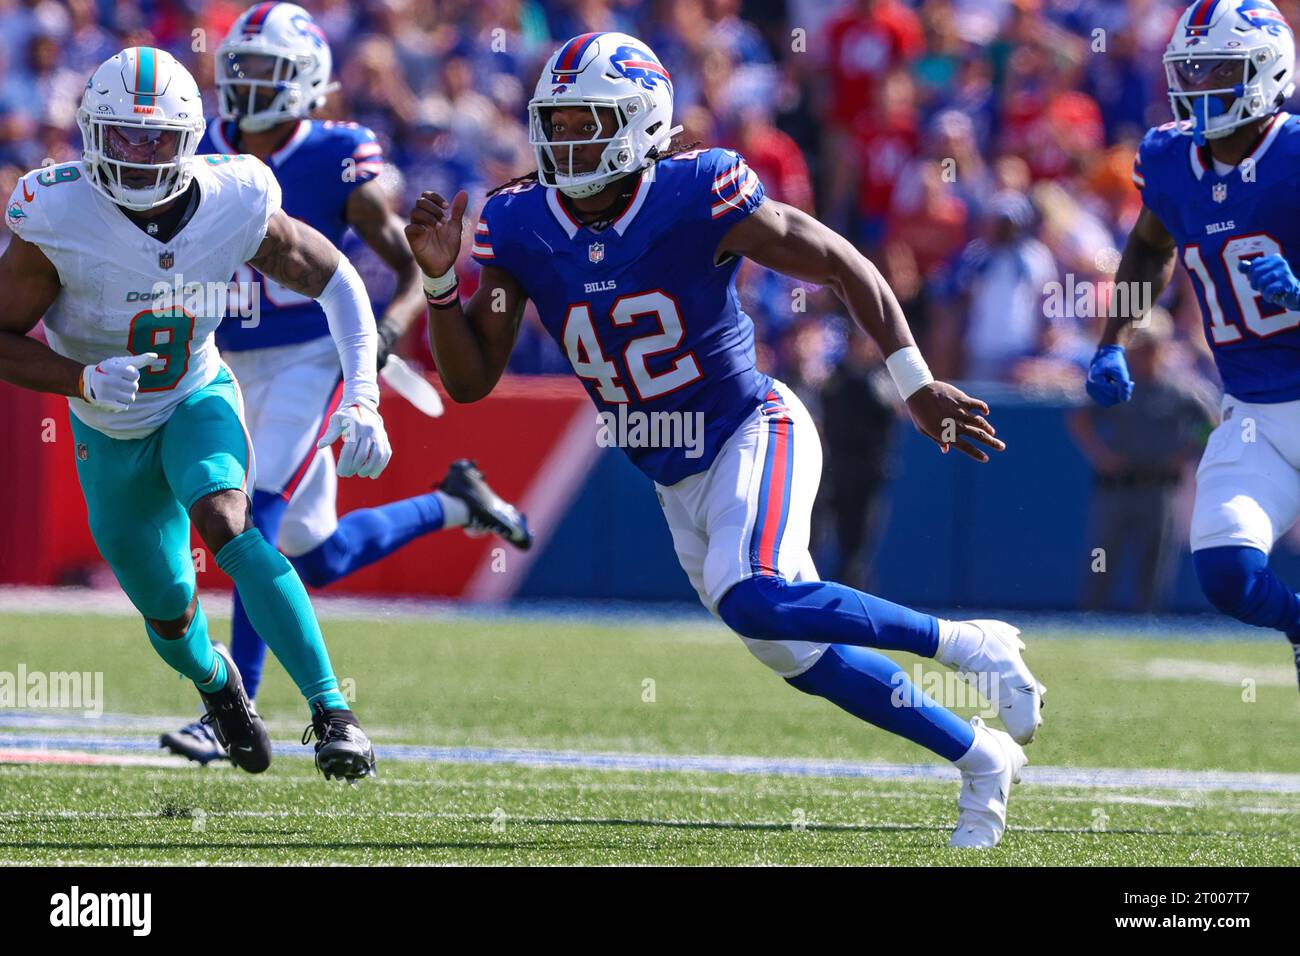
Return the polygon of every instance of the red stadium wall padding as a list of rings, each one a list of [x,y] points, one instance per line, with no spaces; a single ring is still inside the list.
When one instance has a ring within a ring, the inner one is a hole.
[[[86,525],[86,513],[75,471],[74,450],[66,400],[59,396],[36,393],[0,383],[0,486],[6,490],[0,513],[0,582],[20,584],[60,584],[69,575],[100,560]]]
[[[519,500],[526,493],[578,412],[589,402],[580,385],[566,377],[506,377],[488,399],[472,405],[456,405],[443,393],[446,412],[440,419],[429,419],[385,387],[382,410],[394,450],[393,460],[381,479],[340,479],[339,513],[427,492],[455,458],[475,458],[495,489],[508,499]],[[0,480],[7,492],[0,521],[0,584],[56,584],[102,576],[103,566],[89,533],[77,478],[66,401],[60,397],[36,394],[0,383]],[[421,538],[394,555],[327,588],[329,593],[458,596],[500,541],[490,536],[472,538],[454,529]],[[230,583],[206,554],[198,577],[202,588],[226,589]]]

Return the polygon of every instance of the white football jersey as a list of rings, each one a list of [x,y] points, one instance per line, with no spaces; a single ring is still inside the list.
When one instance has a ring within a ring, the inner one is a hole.
[[[77,398],[69,398],[70,409],[83,423],[117,439],[143,438],[163,424],[176,406],[214,379],[222,365],[212,335],[226,312],[227,297],[219,294],[231,281],[236,269],[256,254],[272,216],[281,208],[281,190],[272,172],[252,155],[215,155],[194,158],[194,181],[200,191],[200,205],[189,221],[169,241],[161,242],[128,219],[124,211],[89,185],[81,161],[31,171],[20,180],[7,206],[6,220],[15,234],[39,247],[59,272],[62,289],[44,318],[48,341],[55,352],[87,365],[115,356],[156,352],[159,361],[142,370],[139,393],[131,408],[118,412],[96,408]],[[239,299],[228,297],[233,310]]]

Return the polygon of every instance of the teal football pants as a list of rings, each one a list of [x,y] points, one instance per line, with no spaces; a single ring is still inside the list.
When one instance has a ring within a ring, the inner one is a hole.
[[[132,603],[146,619],[170,621],[184,616],[195,593],[196,581],[190,546],[189,509],[201,498],[226,489],[248,490],[251,449],[240,415],[237,391],[230,374],[223,368],[214,381],[182,402],[163,425],[145,438],[132,440],[114,439],[72,418],[78,476],[86,502],[90,529],[98,548]]]

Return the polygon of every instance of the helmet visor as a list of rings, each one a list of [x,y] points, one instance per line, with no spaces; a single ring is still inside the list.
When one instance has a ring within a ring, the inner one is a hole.
[[[1247,58],[1229,58],[1185,57],[1169,61],[1169,77],[1171,88],[1177,92],[1196,93],[1214,92],[1218,91],[1240,93],[1246,81]]]
[[[287,57],[263,53],[226,52],[216,58],[216,82],[220,90],[223,113],[227,118],[249,116],[271,110],[278,96],[296,82],[299,72],[296,62]]]
[[[118,164],[121,184],[129,189],[152,189],[161,182],[167,172],[175,168],[180,146],[181,132],[175,129],[165,129],[141,126],[102,124],[101,156]]]
[[[140,121],[99,119],[82,110],[79,119],[85,141],[84,156],[92,177],[114,201],[133,209],[150,208],[177,194],[188,184],[187,161],[194,154],[202,129],[201,122],[194,124],[165,120]]]

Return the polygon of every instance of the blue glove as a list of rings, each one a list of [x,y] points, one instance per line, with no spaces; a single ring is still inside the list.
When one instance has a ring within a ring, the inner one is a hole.
[[[1086,391],[1099,406],[1108,407],[1130,399],[1133,393],[1134,385],[1128,370],[1123,347],[1118,345],[1102,346],[1097,351],[1092,360],[1086,381]]]
[[[1249,278],[1250,286],[1267,301],[1290,310],[1300,310],[1300,283],[1284,256],[1275,253],[1238,261],[1238,269]]]

